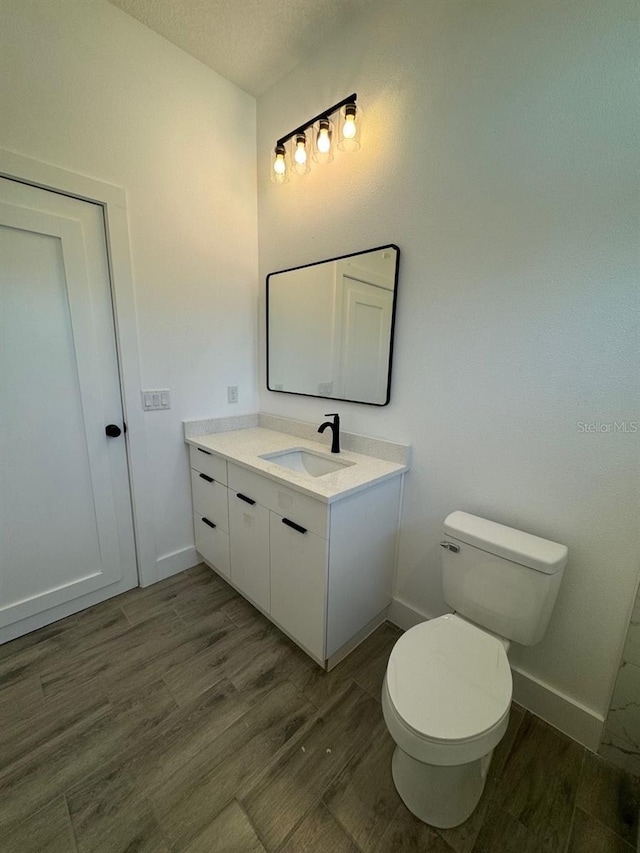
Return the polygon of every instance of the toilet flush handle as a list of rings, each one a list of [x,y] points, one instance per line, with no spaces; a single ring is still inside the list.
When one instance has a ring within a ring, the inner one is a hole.
[[[461,547],[451,542],[445,541],[440,542],[440,546],[454,553],[459,553]]]

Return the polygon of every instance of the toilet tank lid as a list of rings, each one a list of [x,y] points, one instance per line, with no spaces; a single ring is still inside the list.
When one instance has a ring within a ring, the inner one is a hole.
[[[488,552],[519,564],[547,574],[554,574],[564,568],[568,555],[568,548],[563,545],[460,511],[455,511],[448,515],[444,523],[444,530],[447,535]]]

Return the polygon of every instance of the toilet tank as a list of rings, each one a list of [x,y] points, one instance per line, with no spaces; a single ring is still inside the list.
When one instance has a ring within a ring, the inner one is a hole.
[[[554,606],[568,555],[567,547],[461,511],[450,513],[444,523],[445,540],[442,544],[444,599],[455,611],[480,626],[523,645],[532,645],[540,641],[544,635]]]

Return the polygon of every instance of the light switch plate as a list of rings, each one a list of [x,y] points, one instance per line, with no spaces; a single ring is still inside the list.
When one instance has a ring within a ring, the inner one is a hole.
[[[170,393],[169,389],[156,389],[152,390],[141,390],[142,405],[143,411],[153,411],[170,409]]]

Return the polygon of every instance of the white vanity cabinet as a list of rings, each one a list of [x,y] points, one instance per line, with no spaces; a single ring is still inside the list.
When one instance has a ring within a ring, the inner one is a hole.
[[[331,502],[311,497],[257,471],[191,447],[192,479],[196,549],[205,561],[264,613],[322,666],[331,667],[384,619],[391,600],[402,476],[391,476]]]

